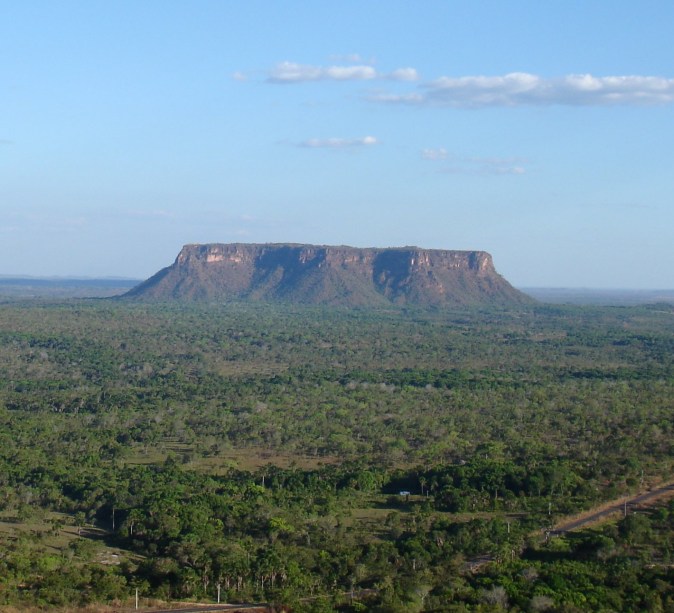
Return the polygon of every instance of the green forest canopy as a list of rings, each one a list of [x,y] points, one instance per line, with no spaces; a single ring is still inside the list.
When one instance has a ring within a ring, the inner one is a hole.
[[[0,604],[60,606],[127,599],[136,585],[147,597],[212,599],[218,583],[228,599],[285,602],[304,609],[357,607],[343,594],[360,593],[367,607],[387,610],[459,606],[512,608],[590,606],[579,599],[592,583],[594,604],[616,609],[673,598],[670,571],[652,564],[668,559],[670,526],[667,506],[640,522],[629,517],[615,531],[541,545],[539,535],[558,518],[672,477],[674,311],[670,305],[611,308],[537,305],[513,310],[356,310],[262,305],[129,305],[110,301],[8,302],[0,306],[0,584]],[[89,538],[95,534],[118,552],[120,564],[101,564],[101,547]],[[641,589],[630,595],[616,584],[627,563]],[[484,556],[493,561],[488,570],[467,574],[466,563]]]

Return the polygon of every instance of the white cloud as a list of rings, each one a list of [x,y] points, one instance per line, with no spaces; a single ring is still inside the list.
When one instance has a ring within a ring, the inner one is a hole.
[[[531,74],[515,72],[500,76],[442,77],[422,85],[422,92],[399,94],[379,94],[371,96],[371,100],[379,102],[454,108],[474,108],[559,105],[580,106],[646,105],[674,103],[674,79],[650,76],[617,76],[597,77],[587,74],[575,74],[557,78],[548,79]]]
[[[475,175],[480,176],[493,175],[522,175],[526,173],[526,168],[519,166],[491,166],[487,165],[481,166],[468,166],[456,165],[445,168],[441,171],[443,174],[462,175]]]
[[[377,138],[373,136],[367,136],[359,138],[330,138],[322,139],[314,138],[304,141],[299,144],[300,147],[311,148],[319,148],[340,149],[360,147],[365,147],[375,145],[379,142]]]
[[[355,65],[353,66],[333,66],[325,68],[320,68],[321,74],[324,79],[341,81],[350,80],[367,80],[376,78],[377,74],[373,67],[364,65]]]
[[[367,99],[374,102],[397,104],[419,105],[423,104],[425,100],[424,96],[418,93],[402,94],[392,94],[380,92],[378,93],[369,95]]]
[[[436,161],[447,161],[450,165],[443,165],[439,171],[443,174],[488,176],[486,175],[522,175],[526,173],[527,160],[522,158],[514,157],[501,158],[497,157],[462,157],[451,155],[443,148],[437,149],[426,149],[422,151],[422,159]]]
[[[281,62],[269,74],[267,81],[273,83],[299,83],[315,81],[363,81],[379,79],[384,80],[413,81],[418,79],[418,74],[416,70],[408,67],[397,69],[388,74],[378,72],[370,65],[363,64],[351,65],[316,66],[299,64],[292,62]]]
[[[321,67],[315,66],[305,65],[289,62],[283,62],[275,67],[271,72],[268,81],[275,83],[298,83],[311,81],[330,80],[342,81],[349,80],[367,80],[376,78],[376,72],[374,68],[365,65]]]
[[[445,148],[437,148],[435,149],[431,148],[427,148],[422,150],[421,155],[422,159],[434,161],[447,159],[448,153]]]
[[[413,68],[400,68],[390,73],[389,78],[393,80],[404,81],[417,81],[419,78],[419,74],[417,70]]]
[[[248,78],[246,74],[238,71],[236,71],[231,75],[233,80],[242,82],[247,81]]]

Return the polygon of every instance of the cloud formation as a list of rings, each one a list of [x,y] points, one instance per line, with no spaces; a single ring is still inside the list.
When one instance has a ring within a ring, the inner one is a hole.
[[[596,77],[589,74],[576,74],[550,79],[527,73],[516,72],[500,76],[443,77],[421,85],[421,91],[403,94],[375,94],[369,98],[376,102],[451,108],[474,108],[560,105],[577,106],[652,105],[674,103],[674,79],[651,76],[616,76]]]
[[[462,157],[449,154],[446,148],[435,148],[423,149],[421,153],[422,159],[434,162],[444,162],[439,170],[441,174],[464,175],[521,175],[526,173],[526,159],[515,157],[502,158],[498,157]]]
[[[392,80],[403,81],[416,81],[420,78],[417,70],[413,68],[400,68],[392,72],[386,77]]]
[[[279,64],[270,71],[267,81],[271,83],[283,83],[288,84],[318,81],[363,81],[381,79],[386,80],[413,81],[418,79],[418,72],[413,68],[399,68],[390,73],[381,73],[375,70],[372,66],[363,64],[347,66],[337,65],[324,67],[320,66],[305,65],[287,61]]]
[[[443,160],[448,157],[448,151],[444,148],[427,148],[422,150],[421,155],[422,159],[432,161]]]
[[[364,136],[366,137],[354,138],[329,138],[323,139],[313,138],[302,142],[297,146],[308,148],[320,148],[339,149],[365,147],[375,145],[379,142],[377,138],[373,136]]]
[[[524,165],[525,160],[518,158],[486,158],[473,157],[471,158],[457,159],[453,165],[443,169],[442,172],[448,174],[477,175],[483,176],[488,175],[522,175],[526,173]]]

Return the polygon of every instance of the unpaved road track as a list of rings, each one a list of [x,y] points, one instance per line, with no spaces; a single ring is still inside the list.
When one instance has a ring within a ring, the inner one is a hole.
[[[590,511],[579,517],[562,522],[549,532],[550,536],[559,535],[576,530],[609,518],[616,514],[625,512],[637,506],[647,506],[663,498],[674,496],[674,482],[672,482],[629,498],[617,500],[596,511]],[[212,604],[181,608],[163,609],[141,608],[145,613],[197,613],[219,611],[258,613],[264,613],[269,611],[268,606],[257,604]],[[493,556],[485,555],[474,559],[468,564],[473,572],[485,564],[493,560]],[[132,609],[122,609],[123,613],[129,613]]]
[[[241,612],[252,613],[268,613],[270,609],[267,606],[258,604],[205,604],[203,605],[187,605],[183,607],[179,606],[172,608],[166,608],[160,609],[148,607],[140,607],[138,610],[142,613],[198,613],[220,611],[227,611],[231,613]],[[137,609],[129,608],[119,609],[119,613],[130,613]]]
[[[550,531],[550,535],[559,535],[599,522],[612,516],[618,513],[623,513],[636,506],[646,506],[653,503],[662,498],[674,495],[674,483],[670,483],[647,492],[625,499],[620,500],[603,507],[599,510],[594,512],[590,512],[572,520],[566,521],[557,525],[554,529]]]

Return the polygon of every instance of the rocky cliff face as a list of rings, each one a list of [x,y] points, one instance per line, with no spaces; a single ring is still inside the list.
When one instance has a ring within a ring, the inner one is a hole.
[[[175,299],[211,301],[238,300],[282,301],[310,304],[327,304],[357,306],[400,305],[438,306],[489,303],[525,303],[531,300],[515,289],[496,272],[490,254],[480,251],[453,251],[420,249],[416,247],[363,249],[343,246],[324,246],[289,244],[236,244],[185,245],[174,263],[127,293],[125,297],[149,300],[166,300]]]

